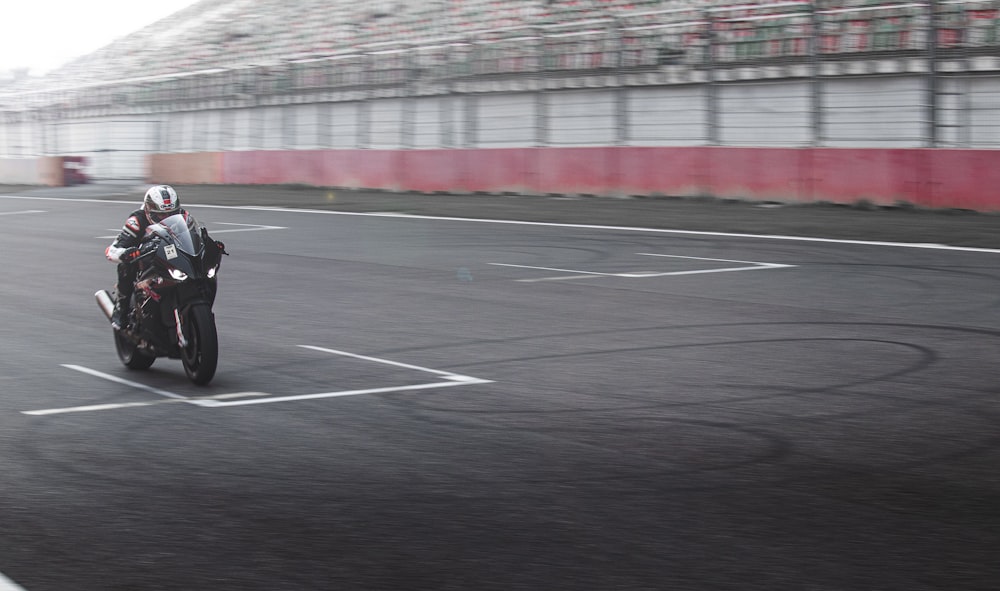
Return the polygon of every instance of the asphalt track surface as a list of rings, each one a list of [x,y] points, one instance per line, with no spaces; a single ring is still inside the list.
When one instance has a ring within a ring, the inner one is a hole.
[[[508,196],[419,196],[278,188],[180,187],[182,199],[233,254],[223,262],[216,312],[222,350],[218,376],[207,388],[192,386],[176,360],[158,360],[149,372],[129,371],[117,362],[108,325],[93,300],[93,291],[111,285],[115,270],[101,254],[142,190],[134,187],[6,188],[0,190],[0,241],[5,269],[0,288],[0,573],[0,590],[650,589],[845,590],[996,589],[1000,581],[1000,257],[996,215],[810,207],[768,208],[712,201],[567,199]]]

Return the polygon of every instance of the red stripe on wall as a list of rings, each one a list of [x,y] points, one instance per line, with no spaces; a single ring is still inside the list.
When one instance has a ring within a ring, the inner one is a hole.
[[[925,207],[999,211],[1000,203],[995,187],[1000,186],[1000,150],[689,147],[594,147],[590,148],[528,148],[494,149],[255,151],[183,154],[154,154],[149,159],[150,181],[166,183],[289,184],[427,192],[508,192],[613,195],[708,196],[754,200],[849,203],[865,200],[882,206],[904,202]]]

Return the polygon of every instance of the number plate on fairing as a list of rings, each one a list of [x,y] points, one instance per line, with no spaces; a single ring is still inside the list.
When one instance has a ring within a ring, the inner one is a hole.
[[[169,261],[178,257],[177,251],[175,245],[168,245],[164,247],[165,256]]]

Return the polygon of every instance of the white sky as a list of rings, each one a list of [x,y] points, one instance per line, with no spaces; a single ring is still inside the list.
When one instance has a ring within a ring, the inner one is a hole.
[[[28,67],[32,75],[41,75],[75,58],[99,49],[115,40],[195,3],[198,0],[0,0],[0,74],[13,68]]]

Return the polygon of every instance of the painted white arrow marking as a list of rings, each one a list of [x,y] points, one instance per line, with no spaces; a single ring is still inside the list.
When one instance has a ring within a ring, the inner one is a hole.
[[[632,277],[639,278],[714,273],[741,271],[770,269],[787,268],[795,267],[795,265],[759,262],[697,257],[649,253],[635,253],[640,256],[646,256],[708,261],[734,263],[741,263],[749,266],[723,268],[659,273],[629,273],[618,275],[624,277]]]
[[[203,397],[188,397],[128,380],[78,365],[62,364],[63,367],[115,383],[163,396],[166,400],[102,404],[28,411],[22,411],[22,414],[37,416],[83,412],[88,412],[126,408],[151,406],[170,403],[187,403],[206,407],[206,402],[236,398],[241,398],[257,396],[268,396],[268,394],[259,392],[242,392]]]
[[[497,266],[551,271],[570,274],[562,276],[525,279],[519,279],[515,281],[525,282],[560,281],[599,277],[642,278],[688,275],[727,272],[787,268],[794,267],[795,265],[698,257],[649,253],[635,253],[640,256],[651,256],[719,262],[741,263],[747,266],[667,272],[632,272],[612,273],[560,268],[502,263],[489,263],[490,265]]]
[[[302,348],[436,375],[440,377],[440,381],[399,386],[337,391],[298,395],[278,396],[261,392],[240,392],[201,397],[188,397],[81,366],[64,364],[63,367],[112,382],[159,395],[168,399],[160,400],[103,404],[25,411],[21,414],[37,416],[109,410],[175,403],[185,403],[208,408],[236,406],[372,394],[415,391],[450,387],[494,383],[489,380],[368,356],[308,345],[298,345]]]
[[[308,345],[299,345],[299,347],[316,351],[428,373],[440,376],[445,380],[427,383],[402,386],[328,392],[309,394],[261,398],[224,402],[213,400],[205,400],[198,403],[202,406],[215,407],[223,407],[305,400],[373,394],[416,391],[466,385],[494,383],[492,381],[404,363],[332,349]]]

